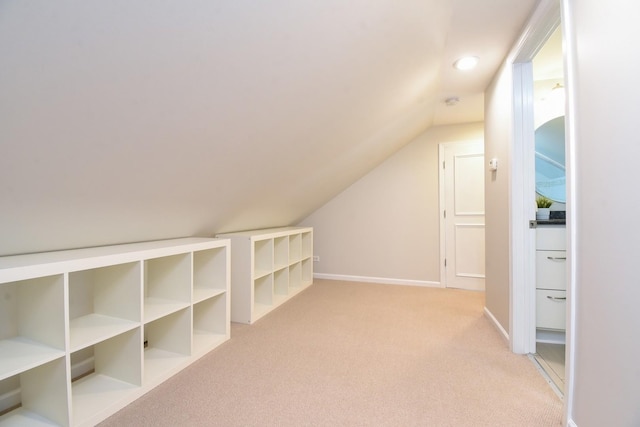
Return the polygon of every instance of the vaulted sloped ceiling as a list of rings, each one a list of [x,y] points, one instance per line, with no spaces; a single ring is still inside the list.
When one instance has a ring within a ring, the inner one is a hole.
[[[217,1],[119,0],[89,1],[8,0],[0,3],[0,230],[0,254],[7,254],[214,233],[225,231],[292,224],[313,211],[431,125],[482,120],[482,93],[534,4],[534,0],[324,0]],[[475,72],[463,74],[450,66],[462,54],[478,54],[481,63]],[[444,106],[444,98],[457,95],[461,102],[454,107]]]

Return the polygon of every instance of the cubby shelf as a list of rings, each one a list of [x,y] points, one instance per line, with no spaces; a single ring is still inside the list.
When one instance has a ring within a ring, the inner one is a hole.
[[[230,240],[224,239],[184,238],[179,239],[16,256],[0,257],[0,397],[0,426],[89,426],[98,423],[230,338]]]
[[[313,283],[313,229],[309,227],[284,227],[282,228],[255,230],[221,234],[216,237],[231,239],[231,265],[232,275],[231,286],[233,297],[231,304],[231,321],[251,324]]]

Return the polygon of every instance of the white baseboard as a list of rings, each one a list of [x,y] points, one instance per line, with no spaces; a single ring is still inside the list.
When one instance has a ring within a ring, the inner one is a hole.
[[[71,365],[71,379],[75,379],[85,375],[93,371],[94,367],[94,357],[90,356],[83,360]]]
[[[386,278],[363,276],[343,275],[319,273],[314,273],[314,278],[317,279],[336,280],[361,282],[386,284],[415,286],[430,287],[441,287],[439,282],[426,281],[402,279]]]
[[[570,427],[577,427],[577,424],[571,419],[569,419],[567,423],[567,426]]]
[[[8,391],[0,395],[0,412],[6,411],[7,409],[15,407],[19,405],[21,402],[20,388]]]
[[[497,320],[494,316],[488,309],[487,307],[484,307],[484,312],[486,316],[490,319],[494,326],[500,333],[506,341],[508,344],[509,342],[509,335],[508,333]]]
[[[17,406],[21,403],[21,390],[18,386],[18,388],[6,391],[5,393],[0,394],[0,412],[4,411],[10,408]],[[91,356],[71,366],[71,378],[77,378],[87,374],[94,369],[94,357]]]

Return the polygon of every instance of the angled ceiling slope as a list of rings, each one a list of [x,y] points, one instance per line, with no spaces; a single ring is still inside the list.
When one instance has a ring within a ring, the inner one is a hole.
[[[0,255],[193,235],[294,223],[317,208],[431,125],[482,120],[482,93],[534,4],[534,0],[434,0],[308,1],[274,0],[266,2],[184,0],[180,2],[124,1],[81,2],[39,0],[0,3],[0,140],[2,151],[0,159]],[[475,73],[462,74],[450,66],[462,54],[478,54],[481,63]],[[445,97],[460,96],[457,107],[445,107]]]

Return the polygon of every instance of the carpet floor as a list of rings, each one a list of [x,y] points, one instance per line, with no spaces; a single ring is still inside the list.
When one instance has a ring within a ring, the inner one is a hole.
[[[560,426],[562,422],[562,403],[528,357],[511,353],[506,343],[483,313],[484,293],[458,290],[321,280],[316,279],[312,286],[252,325],[232,324],[230,340],[101,423],[100,427],[123,426],[472,426]]]

